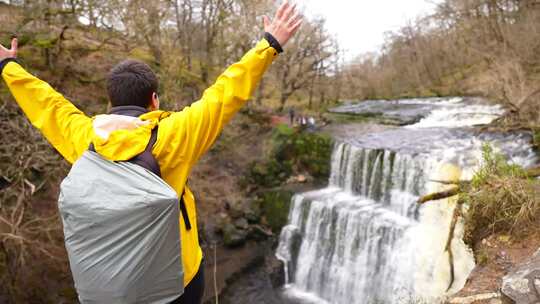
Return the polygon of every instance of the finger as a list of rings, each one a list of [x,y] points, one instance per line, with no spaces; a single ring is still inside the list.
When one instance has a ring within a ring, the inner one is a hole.
[[[278,19],[282,18],[284,13],[287,8],[288,10],[289,4],[287,0],[279,7],[279,8],[276,14],[276,16]]]
[[[264,15],[266,16],[263,16],[263,21],[265,30],[269,28],[271,24],[271,22],[268,16]]]
[[[18,42],[17,38],[13,38],[11,42],[11,51],[12,51],[16,52],[18,47]]]
[[[283,19],[285,20],[289,20],[291,16],[295,11],[296,13],[296,8],[297,4],[293,4],[295,5],[289,6],[289,8],[285,11]]]
[[[303,18],[299,20],[291,27],[290,26],[290,31],[291,33],[295,33],[301,26],[304,20]]]
[[[295,24],[298,20],[302,18],[302,17],[299,12],[295,12],[295,14],[288,20],[287,25],[289,27],[290,27]]]

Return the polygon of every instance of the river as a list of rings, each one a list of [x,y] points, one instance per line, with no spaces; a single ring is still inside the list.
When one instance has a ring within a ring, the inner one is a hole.
[[[452,198],[419,206],[416,202],[421,195],[446,189],[447,185],[440,181],[469,180],[481,164],[483,144],[490,143],[497,152],[505,154],[512,162],[525,166],[532,165],[537,157],[530,145],[530,135],[525,133],[478,133],[478,127],[489,123],[504,113],[502,107],[491,105],[480,99],[466,98],[435,98],[390,101],[374,101],[346,104],[330,111],[337,113],[364,114],[398,122],[401,126],[373,133],[355,132],[353,127],[337,135],[331,161],[331,173],[327,188],[297,194],[293,197],[287,226],[283,228],[276,254],[285,264],[286,286],[276,294],[267,295],[256,303],[323,303],[350,304],[439,303],[447,296],[460,290],[475,265],[472,251],[463,243],[463,223],[459,221],[452,243],[454,257],[455,277],[451,279],[448,256],[444,249],[456,200]]]

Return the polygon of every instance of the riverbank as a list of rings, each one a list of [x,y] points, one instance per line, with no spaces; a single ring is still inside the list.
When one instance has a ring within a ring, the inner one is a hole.
[[[448,303],[453,304],[465,304],[469,303],[480,304],[513,303],[501,295],[501,289],[503,282],[503,277],[507,275],[532,256],[540,247],[540,232],[537,227],[530,227],[529,231],[522,231],[530,234],[526,237],[521,239],[513,239],[504,234],[494,234],[487,237],[476,243],[473,249],[476,254],[477,260],[477,265],[469,277],[466,284],[463,289],[449,299]]]

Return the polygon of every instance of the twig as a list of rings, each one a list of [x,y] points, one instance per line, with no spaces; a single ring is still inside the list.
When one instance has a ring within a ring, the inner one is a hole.
[[[432,201],[438,200],[451,197],[459,194],[460,190],[460,186],[455,186],[450,189],[445,191],[429,194],[424,196],[419,199],[417,203],[419,204],[423,204],[427,202]]]
[[[217,283],[217,247],[215,243],[213,245],[214,256],[213,275],[213,279],[215,298],[215,304],[219,304],[218,292]]]
[[[448,253],[449,257],[450,273],[450,282],[447,291],[448,292],[451,288],[455,280],[455,273],[454,260],[453,251],[451,245],[452,241],[454,237],[456,225],[459,217],[461,213],[462,204],[458,201],[456,206],[454,210],[452,220],[450,226],[449,233],[446,244],[445,249]]]

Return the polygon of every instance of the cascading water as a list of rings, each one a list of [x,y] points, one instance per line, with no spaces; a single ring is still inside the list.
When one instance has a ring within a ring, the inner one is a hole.
[[[534,152],[529,147],[529,139],[527,134],[491,134],[475,135],[471,129],[454,129],[447,126],[467,126],[488,123],[502,113],[500,108],[477,105],[455,106],[462,101],[453,99],[445,101],[438,100],[431,114],[414,125],[373,134],[358,136],[351,134],[339,139],[334,148],[331,163],[331,174],[327,188],[294,196],[287,226],[282,230],[277,256],[284,261],[287,282],[286,294],[300,303],[356,303],[369,304],[435,302],[447,293],[455,292],[462,288],[468,275],[474,266],[473,254],[462,241],[463,225],[459,222],[452,244],[454,259],[455,276],[450,287],[451,278],[448,256],[444,249],[455,204],[455,198],[420,206],[416,202],[420,195],[440,190],[447,186],[438,182],[470,178],[479,164],[482,144],[488,141],[512,160],[523,165],[531,164],[535,160]],[[430,105],[430,101],[416,101]]]

